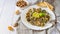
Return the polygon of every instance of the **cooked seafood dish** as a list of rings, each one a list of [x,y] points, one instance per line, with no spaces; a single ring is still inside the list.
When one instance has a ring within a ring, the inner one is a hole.
[[[49,21],[50,17],[49,13],[46,12],[46,10],[42,10],[41,8],[32,8],[31,10],[30,8],[26,14],[26,20],[31,24],[35,26],[41,26],[42,27]]]

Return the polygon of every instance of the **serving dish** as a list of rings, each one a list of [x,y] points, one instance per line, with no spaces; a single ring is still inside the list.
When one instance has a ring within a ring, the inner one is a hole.
[[[28,7],[29,6],[29,2],[25,0],[17,0],[16,4],[16,8],[17,7],[21,9],[24,9]]]
[[[49,22],[43,27],[40,27],[32,25],[29,23],[27,21],[25,15],[26,17],[26,14],[30,8],[41,8],[43,11],[43,9],[47,11],[48,14],[49,12],[50,16],[50,21],[53,20],[55,20],[55,16],[53,12],[49,9],[47,8],[43,8],[36,5],[32,5],[34,6],[31,6],[21,11],[22,13],[21,14],[21,18],[22,22],[27,28],[35,30],[43,30],[51,27],[53,24]]]

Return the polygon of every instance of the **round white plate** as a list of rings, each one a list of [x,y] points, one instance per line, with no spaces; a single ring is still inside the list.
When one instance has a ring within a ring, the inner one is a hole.
[[[30,29],[37,30],[43,30],[51,27],[52,25],[53,24],[48,22],[44,27],[40,27],[32,25],[31,24],[27,22],[26,17],[26,13],[27,13],[29,9],[34,8],[39,8],[41,7],[36,6],[38,5],[35,5],[31,6],[21,11],[22,12],[21,17],[22,23],[27,27]],[[47,13],[49,13],[51,18],[49,19],[51,20],[55,20],[55,15],[54,14],[50,9],[46,8],[42,8],[40,9],[44,10],[43,9],[47,11]]]

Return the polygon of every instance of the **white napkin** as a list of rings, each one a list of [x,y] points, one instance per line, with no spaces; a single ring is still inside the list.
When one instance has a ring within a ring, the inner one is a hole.
[[[37,2],[39,0],[25,0],[27,1],[31,4],[33,4]]]

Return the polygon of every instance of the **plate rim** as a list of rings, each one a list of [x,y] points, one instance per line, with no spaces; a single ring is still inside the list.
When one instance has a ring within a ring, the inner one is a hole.
[[[30,27],[25,24],[22,18],[21,18],[22,22],[27,28],[35,30],[44,30],[49,28],[53,25],[51,23],[50,27],[41,29],[37,29],[33,28]],[[33,5],[29,7],[27,8],[29,8],[33,6],[37,6],[38,5]],[[23,14],[24,9],[22,12]],[[25,10],[27,10],[26,8]],[[22,17],[22,13],[21,16]],[[40,7],[39,6],[39,8],[40,8]],[[51,11],[51,10],[50,9],[50,11]]]

